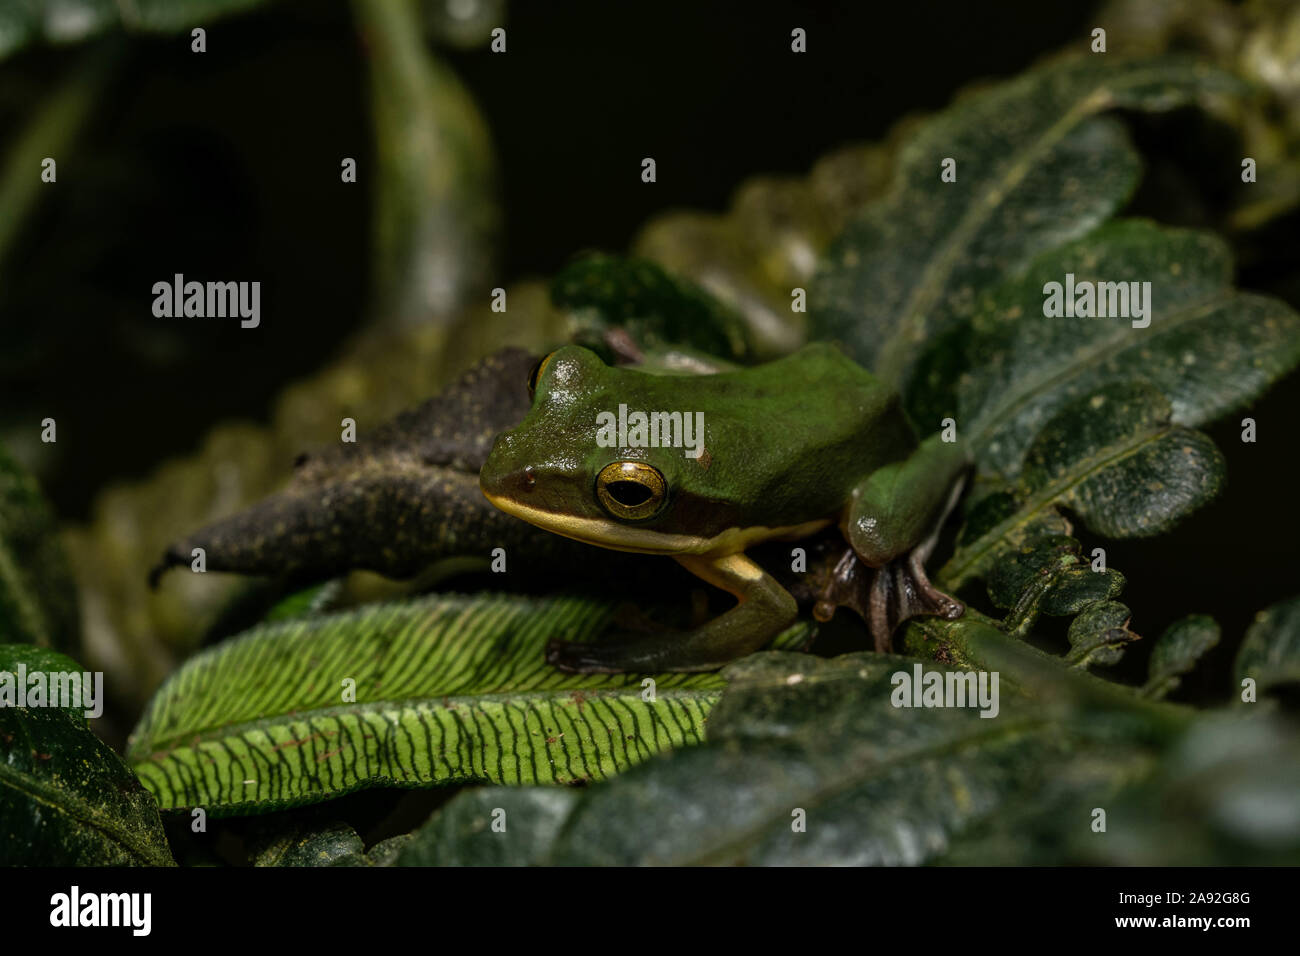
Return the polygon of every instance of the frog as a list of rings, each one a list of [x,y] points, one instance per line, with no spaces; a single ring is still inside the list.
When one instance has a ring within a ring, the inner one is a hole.
[[[836,568],[841,584],[858,578],[861,567],[873,575],[865,610],[877,650],[887,650],[897,623],[918,615],[959,618],[966,608],[930,582],[923,569],[945,519],[959,498],[970,461],[964,445],[940,433],[921,440],[906,417],[898,392],[829,343],[816,342],[768,363],[705,374],[664,374],[610,364],[585,347],[569,344],[544,355],[528,372],[529,409],[517,426],[498,434],[479,473],[480,490],[493,507],[546,531],[600,548],[671,557],[699,579],[736,597],[737,604],[696,627],[650,634],[626,633],[593,642],[549,641],[545,659],[560,670],[579,673],[711,671],[760,649],[798,620],[798,606],[790,592],[746,553],[769,541],[796,541],[836,525],[845,541],[845,557]],[[835,612],[829,594],[813,612],[821,621]]]

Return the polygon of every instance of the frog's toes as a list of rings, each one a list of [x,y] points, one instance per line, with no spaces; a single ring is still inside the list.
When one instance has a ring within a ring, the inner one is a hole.
[[[921,616],[934,616],[949,620],[959,618],[965,612],[965,605],[936,587],[929,580],[922,563],[926,549],[919,548],[886,564],[878,570],[871,589],[868,619],[877,651],[886,652],[890,649],[893,632],[899,624],[911,618]]]

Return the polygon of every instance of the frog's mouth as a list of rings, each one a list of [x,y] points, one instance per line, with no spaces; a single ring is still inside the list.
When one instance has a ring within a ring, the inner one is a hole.
[[[576,540],[614,550],[653,554],[701,553],[710,550],[711,539],[688,535],[675,534],[621,524],[615,521],[555,512],[527,505],[508,497],[494,494],[483,488],[483,495],[494,507],[548,531]]]
[[[639,553],[669,555],[738,553],[757,542],[773,539],[797,539],[814,533],[831,523],[829,519],[819,519],[792,526],[768,527],[729,528],[712,537],[706,537],[669,533],[649,528],[630,526],[613,521],[554,512],[523,504],[514,499],[494,494],[483,488],[485,498],[498,509],[551,532],[583,542],[615,550]]]

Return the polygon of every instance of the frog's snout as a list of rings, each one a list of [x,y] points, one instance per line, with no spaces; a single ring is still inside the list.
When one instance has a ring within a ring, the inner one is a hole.
[[[490,500],[503,499],[516,500],[526,497],[537,485],[536,473],[530,466],[520,470],[515,469],[492,472],[485,468],[480,475],[480,488]]]
[[[480,472],[480,489],[488,499],[499,506],[501,500],[516,500],[526,495],[537,486],[536,472],[531,465],[520,468],[514,465],[510,439],[508,435],[501,435],[497,440]]]

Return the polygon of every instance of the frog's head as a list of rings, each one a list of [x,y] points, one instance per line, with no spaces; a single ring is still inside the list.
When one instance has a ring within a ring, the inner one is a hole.
[[[528,382],[534,404],[520,426],[499,436],[480,474],[480,487],[495,507],[555,533],[609,548],[657,553],[675,553],[690,547],[688,536],[680,533],[672,516],[686,461],[680,448],[603,447],[598,438],[598,415],[617,415],[620,403],[643,409],[657,376],[607,366],[591,350],[568,345],[547,355],[534,367]]]

